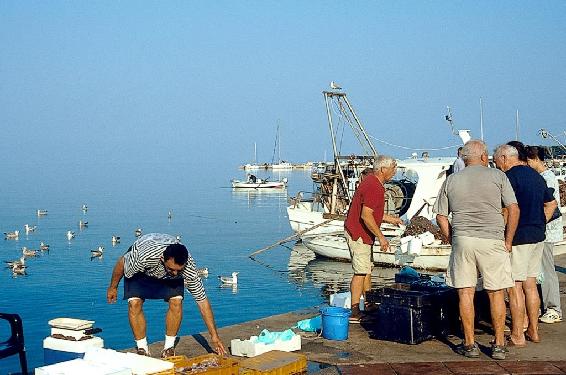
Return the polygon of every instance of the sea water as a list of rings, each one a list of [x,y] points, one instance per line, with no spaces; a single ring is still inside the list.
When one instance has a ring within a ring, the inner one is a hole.
[[[254,251],[291,235],[286,209],[288,196],[301,191],[312,192],[311,171],[275,172],[262,170],[254,172],[258,177],[276,179],[287,177],[290,182],[286,190],[235,190],[230,187],[230,178],[246,178],[245,172],[233,167],[194,170],[194,166],[138,165],[133,163],[108,166],[86,166],[62,165],[45,168],[14,168],[5,170],[0,215],[0,233],[20,229],[19,240],[0,240],[0,261],[19,259],[22,246],[37,250],[41,241],[50,245],[50,252],[26,260],[28,276],[13,277],[10,270],[3,267],[0,273],[1,287],[0,312],[18,313],[22,317],[29,365],[31,369],[43,364],[42,340],[50,334],[49,320],[60,316],[94,320],[107,347],[119,350],[134,347],[127,315],[127,303],[122,300],[122,282],[116,304],[106,303],[106,292],[115,263],[136,238],[133,232],[140,227],[144,233],[161,232],[181,236],[199,267],[207,267],[210,273],[204,284],[219,327],[321,304],[330,292],[347,290],[351,275],[350,264],[316,259],[310,251],[291,242],[285,246],[278,246],[257,256],[257,262],[247,256]],[[147,301],[144,306],[149,342],[164,340],[164,318],[167,306],[163,301]],[[193,301],[187,293],[184,305],[184,315],[179,335],[187,335],[207,330]],[[19,371],[17,355],[0,361],[0,374]],[[223,287],[216,276],[239,272],[237,286]],[[91,250],[104,245],[104,256],[91,259]],[[0,341],[8,335],[8,326],[0,320]],[[36,231],[25,235],[24,224],[37,225]],[[113,246],[111,241],[112,235],[121,236],[121,242]],[[69,241],[65,235],[68,230],[75,231],[76,237]],[[37,209],[49,210],[47,216],[37,217]],[[88,222],[87,228],[79,228],[79,221]],[[233,337],[222,337],[226,346]],[[81,210],[83,204],[87,205],[88,211]]]

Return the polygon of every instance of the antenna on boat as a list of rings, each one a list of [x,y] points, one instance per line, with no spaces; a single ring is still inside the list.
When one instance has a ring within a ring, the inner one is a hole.
[[[566,151],[566,146],[559,141],[558,138],[553,135],[545,129],[543,128],[544,129],[540,129],[538,133],[543,139],[551,138],[552,139],[559,144],[562,148],[562,149]]]
[[[517,108],[516,113],[516,139],[514,140],[518,141],[519,139],[519,111]]]

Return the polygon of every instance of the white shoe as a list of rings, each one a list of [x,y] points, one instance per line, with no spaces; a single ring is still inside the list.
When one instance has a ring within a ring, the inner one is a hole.
[[[558,312],[551,308],[548,308],[546,312],[541,316],[540,315],[539,321],[545,323],[550,324],[560,322],[562,321],[562,319],[558,313]]]

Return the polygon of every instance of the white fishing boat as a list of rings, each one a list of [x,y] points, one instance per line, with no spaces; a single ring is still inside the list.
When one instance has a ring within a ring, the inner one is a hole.
[[[275,181],[270,181],[267,179],[261,179],[251,174],[246,181],[242,181],[235,179],[231,181],[232,188],[239,189],[285,189],[288,181],[286,177],[281,180]]]
[[[400,241],[392,239],[390,243],[391,251],[387,252],[381,251],[378,242],[373,247],[373,262],[380,265],[395,266],[409,265],[414,268],[435,271],[442,271],[447,269],[451,249],[451,245],[442,245],[438,239],[430,245],[424,246],[420,248],[418,253],[408,250],[404,252],[400,245]],[[343,235],[319,235],[315,236],[306,236],[302,237],[303,245],[319,256],[332,259],[347,261],[351,260],[350,253],[345,239]]]

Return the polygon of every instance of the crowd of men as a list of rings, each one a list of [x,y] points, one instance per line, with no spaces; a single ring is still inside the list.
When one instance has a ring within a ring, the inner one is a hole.
[[[436,220],[444,236],[449,239],[452,249],[446,276],[446,284],[458,290],[460,317],[463,329],[463,342],[454,348],[457,353],[470,358],[479,357],[480,351],[474,337],[474,294],[480,286],[486,291],[489,298],[492,324],[495,337],[491,343],[491,357],[505,360],[508,346],[525,347],[528,341],[535,343],[541,342],[537,322],[554,323],[562,320],[557,274],[554,267],[553,246],[563,238],[557,177],[544,165],[544,150],[538,147],[530,147],[516,141],[497,147],[493,156],[496,168],[491,167],[486,143],[479,140],[469,140],[458,152],[459,164],[447,178],[439,191],[433,210],[436,214]],[[372,263],[372,246],[377,239],[382,251],[389,251],[389,243],[378,228],[382,221],[399,225],[400,219],[384,213],[384,184],[396,174],[396,163],[392,157],[380,156],[376,158],[372,177],[366,177],[360,184],[353,197],[345,224],[345,234],[351,254],[354,273],[351,283],[352,312],[350,323],[358,323],[362,317],[359,306],[360,297],[369,287]],[[508,295],[511,318],[510,336],[505,336],[506,307],[504,295]],[[541,317],[537,279],[542,282],[543,312]]]

